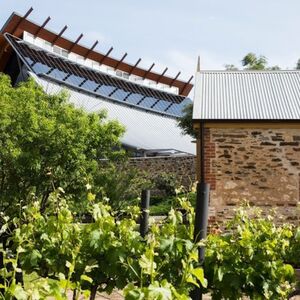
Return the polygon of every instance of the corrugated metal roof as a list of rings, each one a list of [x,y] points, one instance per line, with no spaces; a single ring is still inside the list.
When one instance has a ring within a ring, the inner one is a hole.
[[[181,130],[178,128],[176,119],[152,112],[121,104],[87,94],[79,92],[69,88],[67,89],[70,95],[69,101],[77,107],[83,108],[88,112],[98,112],[103,109],[107,111],[108,119],[113,120],[117,120],[126,127],[126,131],[122,139],[122,143],[138,149],[149,150],[159,149],[164,150],[174,150],[180,152],[191,154],[195,154],[196,148],[190,136],[182,135]],[[31,73],[31,75],[44,89],[48,93],[54,94],[66,88],[45,78],[36,76],[35,74]]]
[[[193,119],[198,120],[296,120],[300,120],[300,71],[293,70],[289,71],[250,71],[205,71],[197,72],[195,86],[194,104]]]

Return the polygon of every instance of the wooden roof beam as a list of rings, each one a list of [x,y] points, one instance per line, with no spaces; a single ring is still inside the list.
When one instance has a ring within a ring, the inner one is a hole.
[[[57,40],[61,37],[68,27],[67,28],[66,24],[57,36],[56,35],[53,41],[52,40],[52,44],[55,44]]]
[[[102,58],[99,62],[100,64],[100,66],[103,62],[109,55],[112,51],[113,49],[113,48],[112,46],[108,51]]]
[[[144,80],[151,71],[155,65],[155,63],[153,63],[150,67],[145,73],[143,77]]]
[[[33,10],[32,6],[25,14],[18,22],[15,26],[13,30],[12,31],[12,35],[14,35],[16,31],[23,21],[30,15]]]
[[[190,83],[194,77],[195,76],[191,76],[190,78],[185,84],[179,93],[181,96],[183,94],[186,88]]]
[[[51,20],[50,16],[48,16],[48,17],[44,22],[37,30],[34,35],[35,36],[37,36],[44,27],[45,29],[45,27],[50,20]]]
[[[99,42],[98,41],[97,39],[94,44],[92,46],[87,52],[84,56],[84,59],[88,58],[89,54],[92,52]]]
[[[181,72],[177,72],[179,73],[174,77],[169,86],[172,87],[174,83],[178,78],[180,76]]]
[[[73,44],[68,50],[70,52],[72,52],[73,48],[76,46],[83,36],[83,34],[81,33]]]
[[[132,74],[134,70],[138,65],[141,61],[143,59],[139,58],[138,60],[128,73],[130,76]]]
[[[168,69],[168,67],[166,67],[162,73],[158,78],[156,82],[156,83],[160,83],[159,82],[163,76],[164,76]]]
[[[126,56],[129,54],[125,53],[122,58],[118,61],[114,68],[116,70],[126,57]]]

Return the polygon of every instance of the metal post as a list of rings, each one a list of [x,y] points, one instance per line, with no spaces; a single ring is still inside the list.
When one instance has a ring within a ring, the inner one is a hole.
[[[150,190],[142,190],[141,199],[141,208],[140,227],[140,233],[142,237],[145,237],[148,231],[149,223],[149,215],[150,197]]]
[[[198,242],[206,238],[207,234],[208,218],[209,196],[209,191],[210,187],[209,184],[205,183],[205,160],[204,125],[202,122],[200,125],[199,139],[200,141],[200,151],[196,154],[200,156],[201,161],[200,172],[200,182],[197,183],[196,209],[195,217],[194,241]],[[191,294],[193,300],[202,300],[202,287],[198,288],[195,288]],[[198,252],[200,265],[204,265],[205,253],[205,247],[200,247]]]
[[[209,194],[209,184],[203,183],[201,182],[197,184],[196,211],[195,220],[195,224],[194,239],[196,243],[206,238],[207,234],[208,218]],[[202,300],[202,287],[198,288],[195,288],[192,294],[192,300]],[[205,247],[200,247],[198,252],[200,265],[204,265],[205,253]]]
[[[206,238],[207,234],[208,218],[209,196],[209,192],[210,186],[209,184],[201,182],[197,184],[196,211],[195,220],[195,227],[194,238],[195,242],[198,242]],[[205,255],[205,251],[204,247],[200,247],[199,250],[199,263],[203,265]]]

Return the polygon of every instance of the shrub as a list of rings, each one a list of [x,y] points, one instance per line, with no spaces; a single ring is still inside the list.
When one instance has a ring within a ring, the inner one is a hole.
[[[157,175],[153,177],[153,183],[154,187],[163,192],[165,196],[175,196],[176,194],[176,189],[178,185],[178,183],[175,174],[162,172],[163,173],[157,174]]]
[[[296,268],[300,268],[300,227],[296,228],[295,228],[293,232],[293,235],[290,241],[290,246],[287,254],[285,259],[286,259],[287,262],[291,264]]]
[[[213,299],[241,299],[244,294],[252,299],[286,299],[294,279],[294,271],[291,265],[285,264],[284,260],[290,246],[290,240],[292,236],[292,225],[275,226],[273,217],[263,218],[258,210],[252,217],[243,209],[239,209],[234,219],[228,226],[228,233],[223,235],[209,235],[207,242],[207,246],[205,266],[205,272],[207,276]]]
[[[165,289],[168,296],[170,292],[173,298],[164,299],[189,299],[188,294],[194,286],[201,284],[206,285],[203,270],[198,263],[198,244],[193,243],[192,239],[193,231],[193,208],[183,199],[179,199],[184,209],[189,212],[188,222],[184,226],[182,213],[171,209],[167,220],[159,226],[155,224],[151,225],[149,233],[145,239],[141,237],[136,220],[139,216],[139,208],[131,206],[127,208],[127,213],[120,220],[108,204],[94,202],[95,198],[89,194],[89,208],[93,218],[92,222],[87,224],[81,224],[75,221],[74,217],[63,197],[63,189],[58,189],[49,196],[50,203],[43,214],[40,210],[40,202],[36,199],[23,209],[20,219],[16,218],[9,220],[5,216],[0,234],[9,231],[11,237],[8,243],[4,244],[4,251],[9,251],[14,259],[15,272],[22,275],[36,273],[40,279],[51,278],[56,286],[57,295],[65,295],[68,289],[78,294],[89,289],[92,300],[97,291],[105,291],[109,293],[115,288],[122,289],[126,286],[127,299],[140,299],[131,297],[137,293],[156,294]],[[14,277],[8,280],[4,279],[7,285],[4,289],[10,289],[11,285],[16,282]],[[0,278],[6,274],[2,272]]]
[[[12,87],[9,78],[0,74],[0,198],[0,211],[11,211],[16,212],[17,204],[22,200],[24,204],[29,201],[28,195],[32,192],[42,199],[41,209],[45,209],[50,193],[57,187],[62,187],[65,191],[69,198],[80,200],[85,192],[84,186],[88,183],[94,185],[94,179],[98,169],[98,163],[101,158],[114,159],[120,152],[111,150],[120,147],[119,139],[125,130],[117,121],[107,121],[104,111],[98,114],[88,114],[81,109],[77,109],[67,102],[68,98],[67,93],[61,93],[57,95],[47,95],[32,79],[16,87]]]

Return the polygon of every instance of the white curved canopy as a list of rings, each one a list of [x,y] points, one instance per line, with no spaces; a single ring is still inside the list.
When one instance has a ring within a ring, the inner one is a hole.
[[[190,136],[182,135],[180,128],[178,128],[176,119],[145,110],[129,106],[125,104],[124,105],[91,95],[71,89],[71,88],[60,85],[44,78],[39,77],[32,73],[31,76],[35,79],[37,83],[41,85],[47,93],[54,94],[59,92],[64,89],[68,90],[70,97],[69,101],[76,106],[82,108],[88,112],[97,112],[103,109],[107,111],[109,121],[110,120],[117,120],[126,127],[126,131],[122,139],[122,143],[137,149],[142,149],[148,151],[160,149],[162,152],[168,150],[195,155],[196,147]]]

